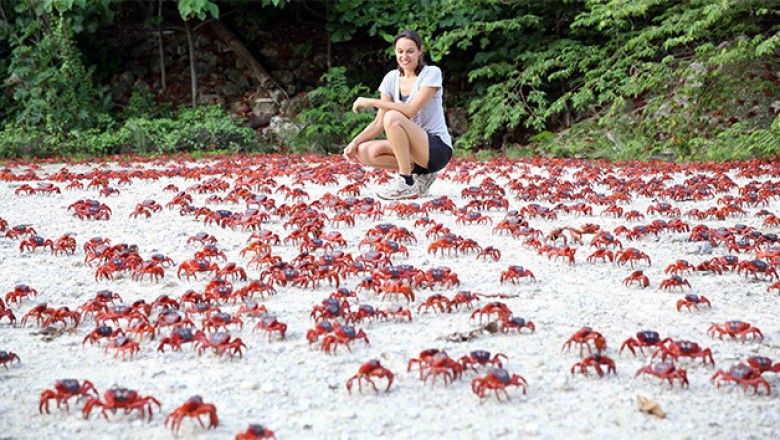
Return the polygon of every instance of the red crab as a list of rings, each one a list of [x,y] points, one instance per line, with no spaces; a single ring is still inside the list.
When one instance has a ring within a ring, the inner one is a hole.
[[[55,241],[52,248],[52,254],[57,255],[63,253],[66,255],[72,255],[75,253],[77,246],[76,241],[73,237],[74,234],[70,233],[64,234]]]
[[[457,216],[456,221],[457,224],[470,224],[475,223],[479,225],[487,224],[488,223],[492,224],[493,222],[491,217],[482,214],[478,212],[470,212]]]
[[[36,235],[32,235],[27,239],[20,242],[19,248],[20,252],[27,250],[33,252],[40,247],[44,248],[48,247],[52,253],[54,252],[53,241],[49,239],[44,239],[43,237]]]
[[[661,342],[658,332],[650,330],[645,330],[636,333],[636,338],[629,338],[622,343],[619,353],[622,353],[623,348],[628,348],[636,357],[635,347],[638,347],[644,355],[643,347],[658,347]]]
[[[182,422],[185,417],[195,418],[203,429],[207,429],[216,428],[219,422],[216,410],[216,406],[210,403],[205,403],[200,395],[196,395],[191,397],[183,404],[177,408],[165,418],[164,424],[167,428],[169,421],[171,424],[171,428],[174,433],[178,433]],[[201,415],[209,415],[209,424],[206,428],[200,418]]]
[[[733,382],[743,386],[744,391],[747,391],[748,386],[753,386],[754,390],[754,394],[758,394],[758,389],[759,385],[764,385],[767,395],[771,395],[771,389],[770,385],[761,375],[761,371],[743,363],[739,363],[734,365],[726,372],[720,369],[712,376],[710,380],[715,382],[716,387],[720,388],[721,382]]]
[[[257,318],[262,317],[262,314],[269,312],[263,304],[259,304],[255,301],[251,300],[245,303],[245,304],[240,306],[236,313],[236,316],[248,315],[251,317],[255,317]]]
[[[433,376],[431,386],[435,384],[436,379],[439,375],[443,376],[444,386],[461,377],[464,367],[456,361],[448,356],[445,352],[437,352],[431,357],[429,362],[420,364],[421,379],[427,383],[428,377]]]
[[[53,398],[56,402],[59,409],[63,403],[67,411],[69,409],[68,400],[73,397],[91,397],[95,398],[99,395],[92,382],[85,380],[82,384],[74,379],[64,379],[55,381],[54,389],[47,389],[41,392],[39,403],[39,413],[42,413],[44,409],[49,413],[49,403]]]
[[[335,353],[338,345],[341,344],[345,345],[351,353],[351,349],[349,343],[354,340],[363,339],[367,345],[369,345],[369,341],[364,331],[353,326],[344,325],[335,328],[333,332],[325,336],[322,341],[321,349],[329,353]]]
[[[690,311],[691,305],[698,310],[698,306],[706,304],[711,309],[711,304],[709,300],[705,296],[701,296],[692,294],[686,294],[684,299],[678,300],[677,305],[677,310],[680,311],[682,307],[686,307]]]
[[[759,356],[752,356],[747,359],[748,364],[762,373],[767,372],[780,373],[780,363],[773,364],[771,359],[767,357]]]
[[[641,368],[636,372],[635,377],[639,376],[641,374],[647,374],[658,377],[669,381],[671,387],[673,387],[673,382],[675,379],[679,381],[681,388],[684,387],[689,386],[686,369],[678,368],[671,362],[662,362],[654,365],[648,365]]]
[[[122,360],[125,360],[127,354],[129,351],[129,356],[132,361],[134,354],[140,352],[140,343],[131,340],[125,336],[117,336],[106,345],[103,352],[106,352],[110,349],[115,349],[116,351],[114,357],[116,359],[120,352],[122,355]]]
[[[494,314],[498,315],[499,319],[503,316],[508,317],[512,315],[512,311],[510,309],[505,303],[499,302],[492,302],[485,305],[481,308],[476,309],[471,315],[471,319],[474,319],[478,314],[481,322],[485,314],[489,318]]]
[[[599,353],[606,349],[607,343],[603,335],[589,327],[583,327],[572,335],[563,345],[562,350],[570,348],[572,343],[580,346],[580,357],[583,353],[583,348],[587,347],[590,354],[592,351],[590,345],[591,340],[597,353]]]
[[[667,216],[680,216],[681,214],[680,209],[674,207],[668,203],[656,203],[648,207],[646,212],[649,214],[654,214],[656,213]]]
[[[447,354],[443,351],[438,349],[426,349],[421,352],[417,358],[413,358],[409,360],[407,368],[408,373],[410,371],[414,363],[419,367],[420,375],[421,380],[424,369],[424,367],[428,366],[432,361],[434,356],[440,353]]]
[[[346,388],[351,395],[352,384],[356,379],[358,382],[358,389],[362,394],[362,381],[364,380],[371,384],[378,394],[378,388],[371,378],[386,378],[388,382],[385,392],[388,392],[393,382],[394,374],[388,369],[382,366],[378,360],[372,360],[365,363],[359,368],[358,373],[351,377],[346,383]]]
[[[216,263],[212,263],[204,259],[196,259],[188,260],[182,263],[179,267],[177,273],[177,277],[180,278],[181,273],[184,272],[188,281],[190,276],[196,277],[196,273],[203,272],[213,272],[215,275],[220,269]]]
[[[92,346],[97,340],[98,342],[100,339],[115,338],[119,336],[124,336],[124,332],[120,327],[115,330],[109,326],[102,325],[98,326],[93,330],[83,339],[82,344],[83,346],[88,340]]]
[[[605,249],[598,249],[586,258],[587,261],[591,263],[595,262],[596,260],[600,260],[605,263],[608,258],[610,262],[614,261],[614,254],[612,251]]]
[[[737,266],[737,273],[740,274],[744,269],[746,278],[751,274],[757,279],[759,273],[767,276],[770,281],[774,278],[778,278],[778,275],[774,267],[763,261],[757,259],[753,260],[740,261]]]
[[[252,440],[275,439],[274,433],[270,430],[262,425],[256,424],[250,424],[246,431],[240,433],[235,436],[235,440]]]
[[[455,309],[459,309],[460,305],[465,305],[465,307],[471,310],[473,307],[473,301],[479,301],[479,296],[475,293],[470,292],[472,291],[458,291],[453,297],[449,304]]]
[[[274,332],[279,334],[281,339],[284,340],[287,328],[287,324],[284,323],[277,320],[276,315],[272,314],[267,314],[261,317],[261,319],[256,326],[255,329],[259,329],[267,332],[268,336],[268,340],[270,341]]]
[[[10,304],[11,303],[21,302],[22,299],[31,295],[36,297],[38,293],[36,289],[32,288],[27,285],[23,284],[19,284],[14,287],[14,290],[6,293],[5,297],[5,301]]]
[[[181,345],[185,343],[194,342],[201,339],[205,335],[199,330],[193,333],[192,328],[184,327],[174,327],[169,337],[162,338],[157,350],[164,353],[164,346],[169,345],[173,351],[177,351],[181,349]]]
[[[227,330],[227,326],[233,324],[237,324],[241,330],[243,327],[243,322],[240,318],[232,316],[227,313],[216,313],[210,314],[205,318],[201,322],[204,331],[214,330],[215,331],[222,328]]]
[[[107,411],[111,411],[115,413],[117,409],[124,409],[126,413],[136,409],[141,413],[141,417],[144,418],[147,410],[149,414],[149,420],[151,420],[153,412],[152,404],[156,404],[161,409],[160,401],[151,396],[141,397],[137,391],[115,386],[103,393],[104,401],[103,403],[97,397],[89,398],[82,409],[82,413],[85,419],[88,419],[93,408],[97,406],[102,408],[101,413],[107,421],[108,417]]]
[[[645,288],[649,286],[649,280],[647,276],[645,276],[642,270],[637,270],[623,280],[624,285],[628,286],[635,283],[639,285],[640,287]]]
[[[759,338],[763,341],[764,337],[760,329],[754,327],[749,323],[741,321],[726,321],[723,325],[713,324],[707,331],[710,336],[714,338],[717,332],[722,341],[724,335],[727,335],[734,339],[738,336],[742,336],[742,341],[744,344],[748,335],[753,336],[754,341]]]
[[[11,239],[15,239],[21,236],[28,235],[36,235],[37,233],[35,229],[30,225],[18,225],[12,227],[7,231],[5,237]]]
[[[339,324],[337,322],[335,325],[328,321],[321,321],[316,324],[315,328],[307,330],[306,337],[310,345],[317,341],[319,338],[319,336],[327,334],[333,331]]]
[[[488,365],[493,367],[504,368],[500,358],[509,359],[504,353],[497,353],[491,357],[491,352],[484,350],[476,350],[470,352],[470,353],[461,357],[458,362],[462,365],[463,369],[470,368],[476,372],[477,370],[475,365],[482,366]]]
[[[510,317],[504,314],[500,314],[499,319],[501,323],[501,329],[502,333],[508,333],[510,330],[515,329],[520,333],[524,327],[525,328],[529,329],[532,333],[535,332],[535,326],[533,322],[520,317]]]
[[[701,358],[705,365],[708,361],[714,365],[711,349],[707,348],[702,349],[697,343],[685,340],[674,341],[668,338],[667,338],[658,345],[658,349],[653,354],[651,358],[655,358],[660,353],[662,361],[666,360],[667,356],[676,361],[680,357]]]
[[[397,298],[402,296],[410,303],[415,301],[415,295],[411,287],[400,280],[392,281],[388,280],[388,281],[378,286],[378,293],[382,293],[382,300],[389,296]]]
[[[225,332],[217,332],[209,334],[208,336],[201,333],[196,342],[199,357],[203,351],[212,348],[219,354],[220,358],[226,352],[232,357],[237,354],[242,358],[242,352],[241,348],[246,346],[240,338],[231,339],[231,336]]]
[[[472,391],[480,397],[480,403],[489,391],[493,390],[498,400],[500,400],[500,396],[499,391],[503,391],[508,401],[510,398],[506,388],[510,386],[520,387],[525,395],[527,392],[527,381],[521,376],[517,374],[511,374],[506,370],[502,368],[492,368],[485,377],[478,377],[473,379],[471,385]]]
[[[430,296],[423,302],[418,306],[418,312],[421,313],[423,309],[428,309],[433,308],[435,312],[437,310],[443,313],[445,312],[450,313],[452,310],[451,302],[450,299],[443,295],[439,294],[435,294]]]
[[[0,299],[0,320],[2,320],[2,318],[7,317],[11,325],[15,325],[16,321],[16,317],[15,316],[10,308],[5,308],[5,306],[2,301],[2,299]]]
[[[677,276],[681,272],[692,272],[695,268],[688,261],[684,260],[678,260],[674,263],[668,265],[664,271],[666,274],[671,273]]]
[[[684,285],[691,289],[691,284],[687,281],[688,280],[683,278],[678,275],[674,275],[669,278],[661,281],[659,288],[661,289],[668,290],[675,287],[679,287],[681,291],[684,289]]]
[[[492,246],[487,246],[481,250],[478,254],[476,258],[478,259],[483,258],[487,259],[489,257],[493,259],[493,261],[499,261],[501,257],[501,252],[496,248]]]
[[[634,267],[635,262],[642,261],[646,261],[649,267],[651,264],[651,260],[649,256],[643,252],[635,248],[627,248],[624,250],[622,249],[617,251],[615,254],[615,261],[617,265],[621,266],[627,263],[630,264],[631,268],[635,268]]]
[[[407,308],[403,307],[399,305],[394,305],[389,308],[379,311],[382,317],[394,317],[396,322],[405,320],[412,321],[412,316],[411,311]]]
[[[0,351],[0,364],[2,364],[7,370],[8,368],[8,364],[15,360],[19,363],[21,362],[19,357],[15,352]]]
[[[536,279],[533,273],[521,266],[517,265],[512,265],[506,270],[501,272],[500,277],[500,283],[511,282],[512,284],[516,284],[523,278],[529,278],[535,281]]]
[[[587,367],[593,367],[599,376],[603,377],[604,373],[601,367],[603,365],[607,366],[607,374],[612,373],[616,374],[616,367],[614,361],[610,358],[606,356],[597,355],[594,355],[583,358],[581,362],[575,363],[571,368],[571,374],[574,374],[576,369],[579,368],[582,374],[587,375]]]

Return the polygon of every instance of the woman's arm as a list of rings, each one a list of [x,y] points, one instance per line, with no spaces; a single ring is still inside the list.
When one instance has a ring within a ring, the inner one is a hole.
[[[385,111],[379,108],[375,119],[348,144],[344,151],[344,155],[346,159],[356,161],[355,155],[357,152],[357,146],[363,143],[374,139],[380,135],[384,129],[383,122]],[[382,93],[380,101],[392,102],[392,98],[383,94]]]
[[[381,112],[393,110],[400,112],[410,119],[422,109],[432,98],[437,91],[437,87],[421,87],[419,91],[411,102],[407,103],[399,102],[395,102],[391,100],[385,100],[385,95],[383,95],[381,100],[361,97],[356,100],[353,104],[353,111],[357,112],[359,107],[375,107]]]

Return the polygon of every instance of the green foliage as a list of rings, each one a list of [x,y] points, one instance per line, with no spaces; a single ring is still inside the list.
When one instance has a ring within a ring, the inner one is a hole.
[[[108,17],[107,8],[108,1],[88,2],[84,0],[53,0],[42,2],[17,2],[8,20],[0,30],[0,35],[11,48],[8,67],[9,80],[4,84],[15,103],[15,117],[17,124],[27,127],[34,127],[50,133],[60,134],[72,129],[84,129],[96,126],[102,115],[108,108],[110,97],[105,86],[95,87],[92,82],[93,69],[84,66],[81,53],[74,42],[76,33],[93,31],[101,20]]]
[[[106,129],[73,130],[67,135],[51,136],[36,130],[18,129],[8,125],[0,134],[0,158],[64,155],[84,155],[95,156],[111,154],[166,154],[182,152],[212,152],[216,151],[243,152],[253,151],[266,152],[273,151],[270,146],[261,146],[257,135],[253,130],[238,125],[228,117],[218,105],[193,109],[182,109],[176,116],[151,119],[140,117],[131,117],[120,125],[105,121]]]
[[[351,111],[354,100],[359,96],[365,96],[371,91],[365,86],[360,84],[349,87],[346,78],[346,67],[335,67],[329,72],[323,75],[321,79],[324,85],[310,92],[305,99],[305,108],[297,117],[294,122],[301,127],[297,134],[290,140],[294,147],[301,151],[328,153],[338,152],[368,124],[374,119],[374,115],[369,113],[355,113]]]
[[[193,18],[196,18],[202,21],[207,19],[209,15],[215,18],[219,19],[219,8],[215,3],[208,0],[179,0],[177,5],[180,16],[185,20],[189,20]]]
[[[169,117],[172,113],[173,109],[170,103],[157,101],[150,91],[143,89],[135,89],[132,93],[124,110],[121,115],[123,119],[140,118],[154,119],[157,118]]]
[[[643,152],[641,144],[652,143],[651,150],[693,154],[710,141],[685,112],[712,112],[713,108],[693,109],[689,106],[659,116],[652,111],[670,103],[667,96],[689,96],[691,101],[706,98],[707,92],[678,86],[691,74],[689,66],[698,66],[708,73],[738,65],[770,63],[776,66],[774,58],[780,46],[780,12],[760,0],[729,1],[715,0],[694,0],[687,2],[669,2],[657,0],[585,0],[516,2],[501,0],[404,0],[397,2],[372,2],[368,0],[339,0],[330,27],[334,41],[349,40],[353,35],[365,32],[391,40],[394,33],[403,28],[417,29],[429,42],[429,53],[443,64],[456,58],[473,60],[458,71],[445,71],[445,75],[466,76],[471,84],[470,119],[469,129],[456,143],[460,149],[526,138],[538,131],[558,131],[597,113],[602,120],[595,128],[598,133],[610,123],[640,128],[649,141],[612,141],[576,143],[583,151],[625,155]],[[634,120],[626,121],[622,113],[633,108],[642,101]],[[756,119],[749,130],[767,129]],[[683,132],[670,137],[670,127]],[[709,127],[716,130],[726,129],[722,125]],[[555,150],[568,155],[567,150]]]

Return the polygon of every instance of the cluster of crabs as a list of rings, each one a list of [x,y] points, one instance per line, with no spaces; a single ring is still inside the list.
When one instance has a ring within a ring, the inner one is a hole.
[[[109,420],[109,413],[116,414],[117,410],[122,410],[126,414],[136,410],[143,420],[148,412],[148,420],[152,419],[154,406],[161,410],[162,404],[153,396],[142,396],[138,391],[114,385],[104,392],[101,400],[98,392],[93,383],[88,380],[80,381],[73,379],[62,379],[55,382],[53,389],[46,389],[41,392],[39,402],[39,413],[50,413],[50,404],[52,400],[56,403],[57,407],[69,410],[69,400],[75,398],[77,402],[84,399],[82,414],[85,419],[89,418],[93,410],[99,407],[104,419]],[[195,419],[202,428],[207,429],[215,428],[220,424],[215,404],[205,402],[200,395],[194,395],[167,415],[164,421],[166,428],[170,423],[170,428],[174,433],[178,433],[185,418]],[[235,439],[242,440],[276,439],[273,431],[259,424],[250,424],[246,431],[236,434]],[[201,416],[208,416],[208,426],[204,425]]]
[[[64,199],[63,209],[81,228],[54,235],[44,219],[10,218],[13,213],[0,211],[0,233],[22,257],[72,261],[95,282],[143,288],[139,298],[125,303],[115,289],[80,294],[79,301],[63,305],[54,293],[35,288],[34,280],[11,286],[0,302],[0,330],[31,326],[72,328],[80,340],[126,361],[181,351],[187,343],[198,356],[209,351],[239,362],[250,341],[243,328],[248,321],[271,342],[294,343],[298,339],[328,355],[353,351],[355,340],[363,341],[358,355],[370,353],[369,333],[415,321],[453,320],[510,337],[537,332],[534,323],[511,312],[521,303],[493,299],[514,297],[496,291],[526,292],[546,283],[537,268],[552,265],[601,271],[629,291],[656,288],[661,292],[681,292],[671,308],[688,312],[682,319],[718,314],[720,296],[696,294],[698,277],[728,277],[764,284],[767,293],[780,292],[780,242],[772,229],[780,224],[771,204],[780,192],[780,184],[756,178],[772,164],[747,164],[738,171],[710,165],[694,171],[667,164],[595,167],[579,161],[548,162],[537,160],[490,162],[494,174],[487,177],[474,161],[454,161],[438,178],[463,187],[456,193],[437,195],[414,202],[384,202],[371,197],[369,188],[389,182],[389,172],[366,171],[335,158],[306,158],[312,162],[241,157],[237,168],[232,158],[205,165],[185,158],[161,157],[136,169],[121,163],[74,173],[72,163],[52,173],[33,163],[13,163],[0,171],[0,178],[19,201]],[[407,372],[417,365],[422,381],[454,383],[469,370],[485,367],[486,375],[473,377],[471,389],[482,401],[492,390],[498,399],[512,385],[527,391],[526,379],[503,368],[508,356],[479,349],[453,359],[441,348],[430,348],[408,361]],[[714,365],[712,351],[686,339],[661,338],[656,331],[644,330],[622,343],[634,355],[647,349],[650,363],[636,372],[688,385],[687,371],[677,358],[697,358]],[[163,253],[149,251],[149,243],[119,243],[102,233],[105,224],[129,222],[142,229],[145,222],[161,217],[200,229]],[[594,371],[600,376],[617,373],[616,362],[607,355],[606,337],[586,326],[565,341],[564,348],[578,345],[581,359],[570,368],[571,373]],[[767,356],[747,356],[745,360],[710,377],[715,384],[730,382],[771,393],[765,374],[780,370]],[[104,395],[104,403],[91,396],[94,387],[77,392],[70,381],[53,392],[58,405],[74,395],[90,396],[84,414],[94,406],[151,412],[150,400]],[[762,344],[765,335],[756,326],[738,319],[710,326],[706,334]],[[363,363],[346,384],[347,390],[385,378],[389,390],[396,376],[377,359]],[[677,258],[657,266],[659,258],[651,250],[656,242],[683,243],[707,250],[699,261]],[[270,313],[265,301],[281,304],[300,291],[326,292],[326,297],[311,303],[304,318],[280,306]],[[114,203],[135,180],[161,188],[154,199],[143,199],[128,208]],[[204,403],[187,401],[190,406],[170,422],[177,427],[184,415],[207,415],[216,427],[216,410]],[[467,266],[486,268],[493,290],[477,289]],[[0,361],[6,369],[21,357],[10,351],[0,351]],[[653,199],[644,210],[637,209],[636,200]],[[231,245],[225,237],[241,237],[242,246]],[[704,209],[686,209],[693,203],[715,205]],[[741,186],[730,175],[750,180]],[[192,184],[167,183],[182,177]],[[182,287],[163,290],[163,282]]]

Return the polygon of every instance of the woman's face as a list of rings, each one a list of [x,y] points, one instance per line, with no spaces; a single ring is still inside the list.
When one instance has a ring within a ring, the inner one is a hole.
[[[405,70],[414,70],[417,66],[422,55],[422,47],[418,48],[415,42],[407,38],[400,38],[395,45],[395,53],[398,64]]]

